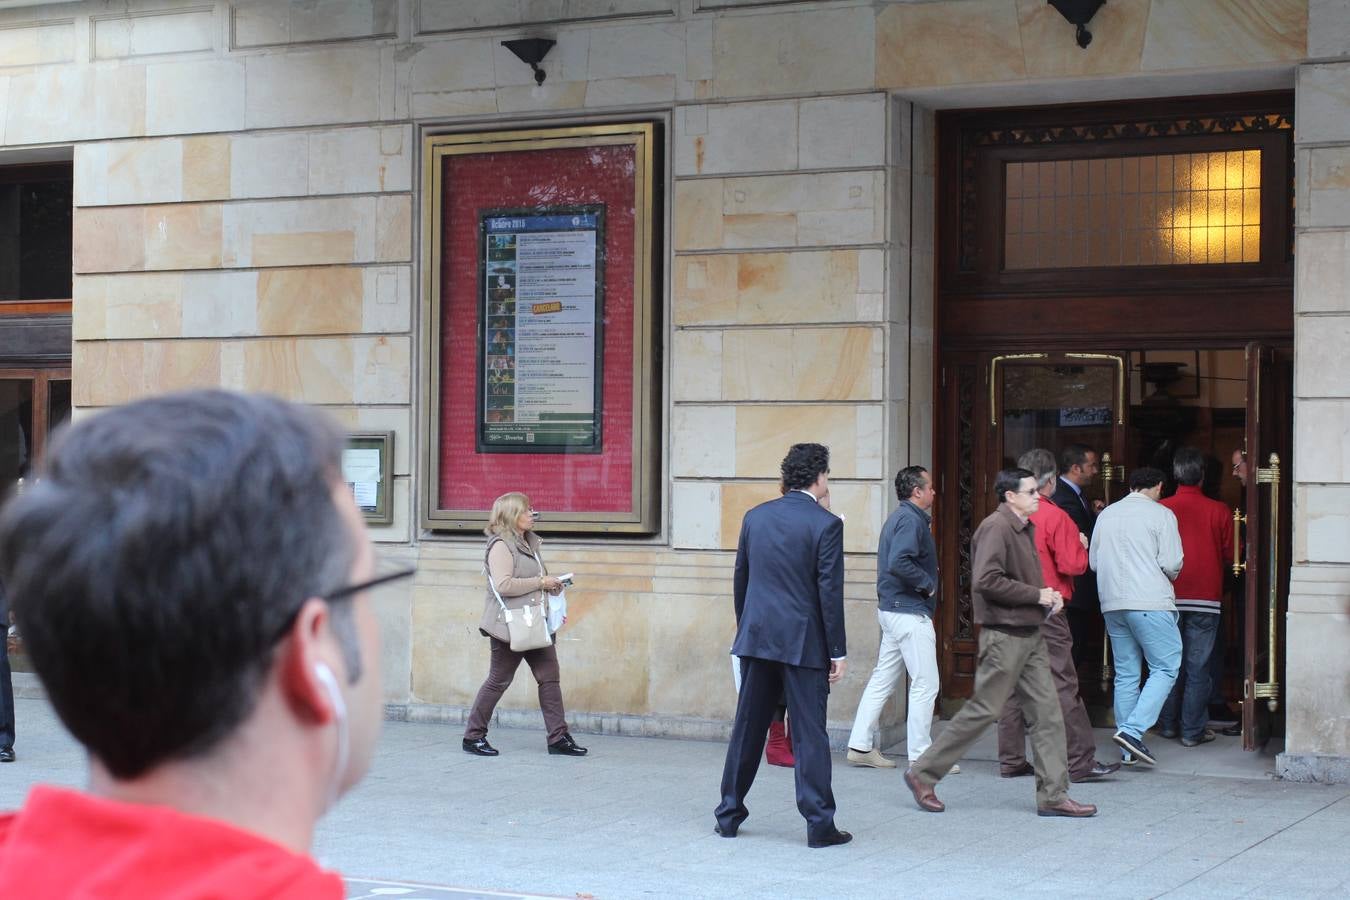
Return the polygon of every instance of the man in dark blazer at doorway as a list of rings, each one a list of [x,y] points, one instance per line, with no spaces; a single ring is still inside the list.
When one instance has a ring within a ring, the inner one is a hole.
[[[741,689],[722,780],[715,832],[732,839],[749,813],[744,800],[754,781],[763,752],[767,728],[781,697],[785,696],[793,734],[797,807],[807,822],[807,845],[814,848],[845,844],[853,837],[834,825],[835,803],[831,787],[832,765],[825,721],[830,685],[842,679],[846,666],[843,590],[842,520],[818,504],[828,493],[829,451],[818,443],[793,444],[781,465],[785,495],[749,510],[743,520],[735,562],[734,595],[737,631],[732,653],[741,658]]]
[[[1051,499],[1055,506],[1065,511],[1079,528],[1090,540],[1101,501],[1089,501],[1083,493],[1099,472],[1099,459],[1096,451],[1084,444],[1071,442],[1061,450],[1059,458],[1059,476]],[[1082,664],[1094,624],[1101,616],[1095,573],[1090,570],[1074,577],[1073,601],[1065,609],[1073,641],[1073,660],[1076,667]]]

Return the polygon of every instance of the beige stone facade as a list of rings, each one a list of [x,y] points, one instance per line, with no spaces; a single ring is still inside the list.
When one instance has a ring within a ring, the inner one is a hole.
[[[1350,398],[1350,9],[1343,0],[1110,0],[1092,22],[1093,45],[1080,51],[1070,26],[1042,0],[458,0],[133,0],[77,0],[0,9],[0,160],[74,158],[74,404],[88,410],[151,392],[204,384],[268,391],[324,406],[355,428],[395,431],[394,524],[374,530],[387,552],[419,563],[415,587],[381,595],[389,704],[412,717],[457,720],[485,672],[486,650],[475,626],[482,601],[480,541],[417,532],[425,298],[420,296],[419,138],[428,131],[641,118],[666,125],[664,256],[662,531],[649,541],[549,541],[548,557],[579,573],[563,648],[566,701],[581,727],[700,736],[721,734],[734,706],[726,653],[732,631],[730,563],[741,513],[776,492],[777,464],[787,443],[810,438],[832,445],[834,507],[845,514],[851,674],[830,702],[831,726],[846,726],[876,654],[872,554],[879,526],[895,502],[889,483],[899,465],[933,459],[934,109],[1295,88],[1297,105],[1295,554],[1288,625],[1287,754],[1297,769],[1325,775],[1350,756],[1350,514],[1350,459],[1345,456]],[[524,35],[555,37],[542,88],[499,41]],[[528,684],[509,692],[502,716],[532,716]]]

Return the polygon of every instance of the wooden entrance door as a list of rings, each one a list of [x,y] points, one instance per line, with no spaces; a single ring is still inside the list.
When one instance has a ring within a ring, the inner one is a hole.
[[[945,706],[971,695],[977,650],[971,595],[971,536],[981,520],[999,505],[991,490],[997,470],[1015,466],[1019,455],[1040,446],[1056,454],[1068,443],[1084,443],[1100,455],[1102,475],[1084,490],[1086,499],[1108,502],[1121,491],[1128,419],[1127,380],[1128,354],[1115,352],[1066,350],[1010,353],[956,352],[944,356],[939,389],[943,404],[942,465],[937,477],[941,506],[936,510],[942,558],[942,599],[938,609],[941,690]]]
[[[1235,575],[1241,575],[1244,589],[1236,599],[1241,605],[1243,657],[1242,741],[1244,750],[1258,750],[1277,728],[1282,696],[1284,631],[1290,568],[1292,494],[1290,474],[1292,361],[1287,353],[1255,342],[1247,346],[1247,390],[1245,515],[1238,520],[1245,525],[1245,562],[1235,563]]]

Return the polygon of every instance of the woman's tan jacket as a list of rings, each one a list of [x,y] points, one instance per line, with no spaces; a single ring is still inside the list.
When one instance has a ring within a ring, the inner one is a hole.
[[[542,578],[548,573],[540,555],[540,538],[530,530],[518,540],[508,535],[493,535],[488,538],[485,553],[485,563],[490,577],[507,608],[516,609],[543,598],[547,605],[548,594],[542,590]],[[490,587],[486,591],[486,604],[480,627],[483,634],[504,642],[510,639],[502,608]],[[509,552],[509,565],[505,554],[492,551],[499,545]]]

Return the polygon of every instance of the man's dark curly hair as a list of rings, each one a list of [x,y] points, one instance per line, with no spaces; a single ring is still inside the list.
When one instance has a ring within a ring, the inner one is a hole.
[[[820,475],[829,471],[829,449],[823,445],[815,443],[798,443],[790,448],[781,465],[781,473],[784,486],[788,491],[808,488],[815,483]]]

